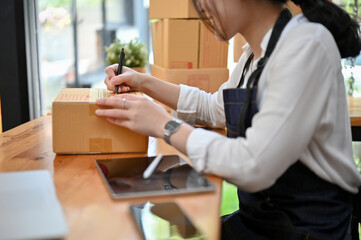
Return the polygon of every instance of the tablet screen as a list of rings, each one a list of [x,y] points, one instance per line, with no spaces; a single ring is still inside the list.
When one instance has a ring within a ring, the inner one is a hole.
[[[133,217],[138,228],[144,239],[187,239],[198,240],[205,239],[205,236],[196,227],[178,205],[174,202],[154,203],[148,202],[144,204],[131,205],[130,208]]]
[[[214,191],[214,185],[203,176],[197,172],[185,161],[177,155],[165,155],[155,170],[151,177],[147,179],[143,179],[143,173],[155,157],[144,157],[128,158],[110,159],[96,160],[96,164],[113,198],[124,198],[150,196],[201,192]]]

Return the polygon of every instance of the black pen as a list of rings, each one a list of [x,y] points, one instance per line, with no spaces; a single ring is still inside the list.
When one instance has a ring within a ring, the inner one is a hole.
[[[125,55],[124,50],[124,48],[122,48],[120,55],[118,68],[117,75],[118,75],[122,73],[122,69],[124,62]],[[115,94],[118,94],[119,86],[120,85],[116,85],[115,88]]]

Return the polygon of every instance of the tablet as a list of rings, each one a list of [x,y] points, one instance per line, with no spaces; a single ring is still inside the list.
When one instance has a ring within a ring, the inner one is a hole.
[[[177,155],[164,155],[161,161],[150,178],[146,179],[143,179],[143,173],[153,160],[156,157],[141,157],[129,158],[107,159],[100,159],[95,161],[97,167],[112,197],[116,199],[152,196],[179,194],[214,191],[215,189],[214,185],[203,176],[196,171],[185,161]]]
[[[131,213],[139,231],[142,235],[144,239],[187,239],[198,240],[205,239],[204,235],[191,221],[187,216],[183,210],[174,202],[154,203],[148,202],[144,204],[131,205],[130,208]]]

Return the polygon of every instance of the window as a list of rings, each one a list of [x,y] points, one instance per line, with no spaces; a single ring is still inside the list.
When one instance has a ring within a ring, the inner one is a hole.
[[[34,89],[39,88],[39,94],[33,96],[33,102],[37,102],[36,97],[40,98],[40,112],[31,118],[51,112],[52,102],[63,87],[104,87],[103,82],[105,75],[104,70],[105,46],[109,45],[116,37],[124,41],[129,41],[134,38],[138,38],[149,48],[149,41],[148,2],[143,0],[32,0],[26,2],[28,27],[28,46],[36,46],[31,48],[29,56],[38,56],[28,59],[32,62],[37,61],[37,64],[32,64],[31,69]]]
[[[343,69],[342,70],[344,76],[346,87],[347,94],[350,96],[361,97],[361,55],[357,56],[359,57],[354,58],[342,59],[342,65]],[[334,0],[333,2],[342,8],[347,12],[348,12],[351,17],[360,23],[361,21],[361,0]]]

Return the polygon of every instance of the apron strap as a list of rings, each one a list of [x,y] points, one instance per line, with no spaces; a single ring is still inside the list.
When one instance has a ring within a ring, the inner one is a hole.
[[[248,58],[243,69],[242,73],[241,78],[237,86],[237,88],[239,88],[243,85],[244,81],[245,75],[249,68],[251,63],[254,56],[253,51]]]
[[[258,81],[265,66],[277,43],[284,28],[292,17],[290,12],[287,8],[283,9],[278,18],[272,31],[270,39],[264,56],[259,60],[257,64],[257,68],[251,75],[248,80],[247,85],[247,92],[246,98],[239,115],[238,122],[239,136],[245,136],[245,132],[246,128],[245,123],[245,119],[252,100],[252,95],[253,89],[256,94],[258,83]],[[246,71],[244,67],[243,72]],[[246,63],[247,64],[248,60]]]

